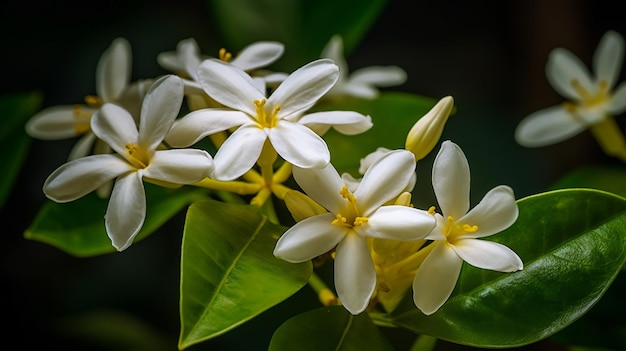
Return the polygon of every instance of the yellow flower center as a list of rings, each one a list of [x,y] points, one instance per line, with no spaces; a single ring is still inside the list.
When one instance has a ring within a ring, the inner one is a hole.
[[[277,115],[281,108],[279,104],[275,106],[270,114],[266,113],[265,105],[267,100],[264,98],[261,100],[254,100],[253,102],[256,106],[256,120],[260,128],[272,128],[276,126],[278,122]]]
[[[446,225],[444,230],[444,234],[448,241],[452,240],[456,237],[463,234],[476,232],[478,229],[478,225],[472,225],[464,223],[456,223],[452,216],[448,216]]]
[[[219,51],[219,59],[225,62],[229,62],[232,58],[232,54],[225,49],[226,48],[221,48]]]
[[[360,216],[358,208],[356,205],[357,198],[348,190],[348,188],[345,184],[340,191],[340,195],[348,201],[348,205],[345,209],[344,214],[340,213],[336,213],[336,217],[331,223],[334,225],[338,225],[345,226],[350,228],[358,226],[362,224],[367,223],[368,217]]]
[[[74,129],[76,134],[80,135],[86,133],[90,130],[90,120],[93,115],[91,111],[86,111],[82,105],[75,105],[73,109],[73,116],[75,120],[74,125]],[[85,97],[85,101],[88,106],[92,108],[99,108],[103,105],[103,101],[98,96],[88,95]]]
[[[150,155],[143,149],[136,144],[127,143],[125,146],[126,150],[126,153],[130,156],[129,161],[137,168],[143,168],[147,167],[150,161]]]
[[[570,84],[583,101],[577,102],[565,102],[563,107],[572,113],[575,113],[578,108],[592,108],[605,103],[610,99],[609,90],[609,86],[607,80],[599,80],[598,89],[595,93],[587,90],[577,79],[573,79]]]

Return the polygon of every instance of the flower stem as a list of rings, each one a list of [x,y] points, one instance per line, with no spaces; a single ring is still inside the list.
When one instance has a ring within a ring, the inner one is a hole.
[[[325,306],[332,306],[340,304],[339,300],[334,294],[328,287],[324,281],[314,272],[313,272],[310,278],[308,283],[311,288],[316,292],[321,303]]]
[[[592,133],[606,154],[620,159],[626,163],[626,139],[623,133],[617,124],[613,116],[607,115],[602,121],[591,126],[590,129]]]

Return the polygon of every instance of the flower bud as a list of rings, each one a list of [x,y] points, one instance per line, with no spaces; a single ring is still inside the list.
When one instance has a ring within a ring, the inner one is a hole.
[[[431,110],[417,121],[413,126],[409,132],[406,141],[405,148],[413,153],[417,161],[425,157],[436,145],[441,135],[446,122],[454,106],[454,99],[450,96],[446,96],[440,100]]]

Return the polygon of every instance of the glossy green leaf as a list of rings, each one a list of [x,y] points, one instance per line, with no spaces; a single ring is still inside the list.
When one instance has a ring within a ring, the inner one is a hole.
[[[274,65],[279,69],[289,72],[319,57],[323,48],[333,34],[340,34],[344,39],[344,48],[347,53],[351,52],[370,28],[386,4],[388,0],[362,0],[357,4],[349,1],[325,0],[308,1],[304,0],[208,0],[209,11],[230,51],[236,52],[252,42],[263,40],[281,41],[286,47],[283,57]]]
[[[0,153],[0,162],[3,166],[3,170],[0,173],[0,208],[3,207],[21,170],[23,164],[27,156],[31,139],[25,132],[24,125],[28,119],[38,111],[41,105],[41,96],[37,93],[16,93],[0,97],[0,111],[2,111],[2,122],[0,122],[0,149],[4,151]]]
[[[91,193],[72,202],[60,204],[50,201],[43,206],[29,227],[24,234],[25,238],[42,242],[49,244],[77,257],[89,257],[114,252],[116,251],[106,233],[104,221],[108,200],[98,197],[95,193]],[[145,222],[142,228],[135,238],[136,242],[146,237],[195,200],[204,197],[204,191],[200,189],[190,189],[184,188],[168,189],[145,183],[147,202],[147,210]]]
[[[566,189],[531,196],[518,201],[520,214],[515,224],[507,230],[488,238],[511,248],[521,257],[525,265],[522,271],[511,273],[503,273],[480,269],[464,264],[460,278],[451,297],[437,313],[426,317],[413,304],[410,292],[390,318],[395,324],[417,332],[461,344],[484,347],[513,347],[532,343],[550,336],[566,327],[586,313],[601,297],[616,277],[626,259],[626,199],[601,191],[581,189]]]
[[[550,189],[579,188],[590,188],[607,191],[618,195],[626,197],[626,167],[614,165],[593,165],[578,169],[571,172],[554,184]]]
[[[286,228],[272,223],[253,206],[207,200],[194,203],[190,207],[187,214],[182,246],[181,271],[181,294],[180,309],[182,326],[179,341],[179,348],[182,349],[224,333],[247,321],[291,296],[306,284],[312,271],[311,262],[292,264],[277,258],[272,254],[276,241]]]
[[[331,152],[331,161],[337,169],[354,173],[358,169],[361,158],[374,151],[379,147],[385,147],[391,149],[404,148],[407,134],[413,125],[437,103],[436,99],[406,93],[392,92],[384,92],[376,99],[369,100],[361,99],[349,99],[342,101],[324,104],[318,107],[319,110],[340,110],[355,111],[371,116],[374,127],[362,134],[348,136],[337,132],[333,129],[329,130],[324,136]]]
[[[392,346],[372,321],[366,312],[355,316],[346,311],[341,305],[331,307],[325,307],[309,311],[293,317],[278,328],[272,337],[268,351],[289,351],[293,350],[310,351],[326,350],[345,351],[353,350],[358,351],[368,350],[385,351],[394,351]]]

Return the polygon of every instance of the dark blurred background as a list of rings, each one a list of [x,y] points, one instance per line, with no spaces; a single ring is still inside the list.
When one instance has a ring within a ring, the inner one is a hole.
[[[381,17],[347,60],[351,70],[370,65],[397,65],[408,71],[408,82],[392,89],[438,98],[448,95],[454,96],[458,111],[449,119],[443,138],[453,140],[463,148],[470,162],[474,202],[495,185],[508,184],[514,188],[518,198],[543,191],[563,175],[581,166],[614,160],[606,158],[588,132],[560,144],[539,149],[526,149],[515,144],[513,137],[515,127],[524,116],[539,109],[560,103],[562,99],[547,83],[544,71],[549,51],[559,46],[569,49],[589,65],[597,43],[606,30],[612,29],[626,35],[626,22],[619,2],[607,1],[526,0],[506,1],[397,1],[389,1]],[[74,141],[32,141],[30,153],[13,191],[0,216],[4,228],[1,261],[3,331],[6,344],[12,340],[23,348],[28,346],[77,350],[121,349],[107,344],[107,334],[95,345],[81,339],[81,334],[64,328],[65,322],[79,318],[108,334],[112,330],[99,325],[89,316],[101,313],[112,318],[121,314],[128,323],[146,323],[145,334],[154,342],[148,349],[175,350],[179,330],[178,303],[179,254],[183,223],[181,215],[166,224],[162,230],[124,252],[86,259],[74,258],[53,247],[23,238],[23,233],[46,200],[40,188],[46,177],[64,161]],[[0,13],[1,43],[0,67],[4,67],[0,93],[39,91],[43,94],[43,107],[82,102],[85,95],[95,93],[94,72],[98,59],[114,38],[120,36],[129,39],[133,52],[133,80],[153,77],[166,72],[157,65],[156,54],[174,49],[179,40],[194,37],[204,53],[213,56],[223,46],[205,1],[109,1],[104,3],[36,2],[10,0]],[[193,348],[197,350],[265,349],[272,332],[282,321],[275,318],[299,302],[295,300],[258,316],[259,324],[245,325],[226,335]],[[416,194],[417,204],[430,205],[428,174],[421,172],[418,179],[425,192]],[[433,158],[429,155],[422,169],[429,170]],[[538,350],[546,346],[542,344],[524,348]]]

